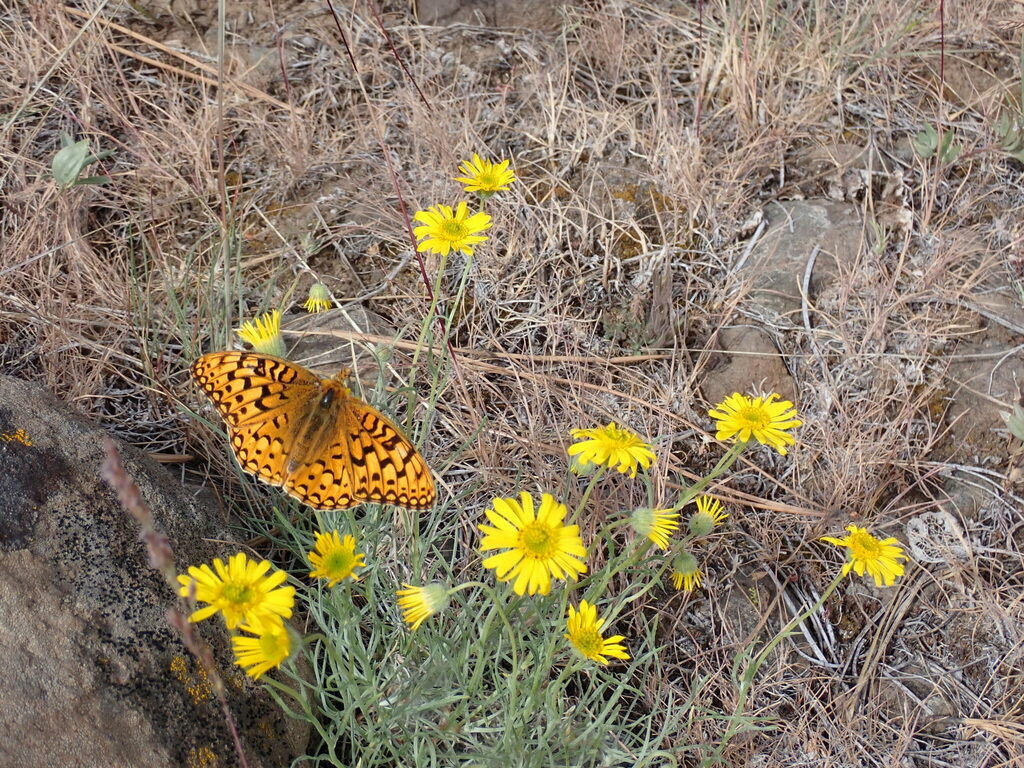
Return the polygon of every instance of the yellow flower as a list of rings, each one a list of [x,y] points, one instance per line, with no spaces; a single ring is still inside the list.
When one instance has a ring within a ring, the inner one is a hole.
[[[786,445],[794,445],[795,439],[785,431],[802,425],[802,421],[797,418],[797,413],[789,401],[772,402],[780,396],[773,394],[766,398],[759,397],[752,399],[738,393],[734,393],[709,411],[709,416],[717,420],[717,429],[716,440],[727,440],[735,436],[741,443],[747,443],[752,437],[762,444],[770,445],[783,455],[787,454]]]
[[[697,560],[690,552],[683,550],[674,558],[672,565],[673,570],[671,577],[675,590],[683,589],[688,592],[692,592],[696,588],[701,586],[702,580],[702,573],[699,567]]]
[[[620,473],[628,473],[635,478],[638,466],[646,470],[655,459],[655,454],[651,445],[642,441],[636,434],[626,428],[618,427],[615,422],[610,422],[607,426],[593,429],[573,429],[571,434],[578,442],[569,447],[568,452],[580,468],[585,468],[588,464],[605,465],[616,468]]]
[[[509,159],[497,164],[481,159],[479,155],[474,153],[472,160],[463,162],[458,169],[467,176],[461,177],[455,177],[455,180],[465,184],[465,193],[478,192],[487,197],[499,191],[508,190],[508,185],[516,180],[514,173],[508,169]]]
[[[443,585],[436,582],[423,587],[415,587],[409,584],[404,584],[405,589],[396,591],[399,607],[403,614],[402,619],[409,625],[412,630],[417,630],[424,620],[441,610],[446,606],[448,599],[448,589]]]
[[[326,285],[320,282],[316,282],[310,287],[307,299],[304,304],[306,311],[312,313],[326,311],[333,307],[329,291]]]
[[[729,515],[724,512],[722,503],[712,496],[702,495],[696,499],[697,511],[690,516],[688,523],[688,528],[691,534],[698,537],[707,535],[716,527],[722,524]]]
[[[527,492],[521,492],[519,502],[514,498],[495,498],[485,514],[493,526],[479,525],[479,530],[484,534],[481,544],[481,552],[500,548],[504,550],[483,560],[483,567],[494,569],[498,581],[514,580],[513,589],[518,594],[549,594],[552,579],[577,578],[588,569],[581,559],[587,556],[577,525],[565,526],[562,523],[567,513],[566,505],[557,502],[550,494],[543,494],[539,509],[535,514],[533,497]]]
[[[625,638],[619,634],[606,639],[602,637],[601,630],[605,623],[605,619],[599,619],[595,607],[584,600],[580,602],[579,612],[570,604],[567,625],[568,632],[564,635],[583,656],[608,666],[607,656],[619,659],[629,659],[630,657],[621,641]]]
[[[245,341],[252,345],[255,350],[262,353],[283,357],[286,351],[285,343],[280,331],[281,312],[275,309],[256,318],[251,322],[246,322],[235,332]]]
[[[354,571],[358,567],[365,567],[364,553],[355,553],[356,539],[351,535],[346,535],[342,541],[337,530],[327,533],[316,533],[315,550],[308,553],[310,562],[315,569],[309,575],[314,578],[328,579],[328,587],[332,587],[346,578],[359,579]]]
[[[235,656],[235,664],[243,668],[250,677],[257,679],[270,669],[279,667],[289,656],[291,651],[291,640],[288,629],[279,623],[252,627],[246,626],[242,629],[256,632],[256,636],[236,635],[232,637],[232,644]]]
[[[680,527],[680,515],[669,509],[658,509],[638,508],[631,514],[631,522],[635,531],[639,534],[648,538],[663,551],[668,549],[668,537]]]
[[[491,228],[491,217],[482,211],[469,216],[466,202],[460,202],[454,212],[450,206],[438,205],[417,212],[414,217],[415,221],[423,222],[423,226],[416,227],[414,231],[415,237],[422,240],[417,247],[417,251],[429,251],[443,255],[448,254],[450,250],[461,251],[468,255],[472,255],[474,245],[486,240],[487,236],[476,234]]]
[[[201,621],[218,612],[222,613],[228,629],[234,629],[243,622],[253,625],[275,623],[280,624],[283,618],[291,617],[295,591],[293,586],[280,586],[288,577],[284,571],[275,569],[268,575],[273,565],[268,561],[249,561],[243,552],[230,557],[226,566],[220,558],[214,558],[212,570],[207,564],[189,567],[187,575],[178,575],[179,595],[189,597],[190,589],[195,584],[195,599],[210,604],[195,611],[188,619],[193,622]]]
[[[897,577],[903,575],[905,568],[898,560],[908,560],[896,538],[880,540],[869,534],[865,528],[850,525],[845,529],[850,533],[846,538],[822,537],[822,540],[838,546],[848,548],[848,560],[842,568],[842,576],[846,575],[852,570],[862,577],[866,571],[874,580],[877,587],[893,585]]]

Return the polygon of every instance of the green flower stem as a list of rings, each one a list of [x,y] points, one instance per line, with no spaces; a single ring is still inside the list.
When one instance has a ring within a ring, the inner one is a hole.
[[[426,336],[437,314],[437,308],[440,302],[441,282],[446,268],[448,252],[441,255],[431,299],[431,305],[422,322],[410,369],[410,385],[417,369],[418,360],[421,350],[426,349],[425,342]],[[436,345],[447,350],[446,339],[442,339],[442,344]],[[445,325],[445,334],[447,337],[447,325]]]
[[[616,562],[611,562],[604,568],[592,576],[593,580],[588,583],[586,593],[584,597],[589,603],[594,604],[603,594],[611,580],[615,575],[636,565],[642,559],[642,550],[638,547],[623,559]]]
[[[558,699],[564,695],[565,684],[568,679],[577,672],[589,667],[588,662],[578,657],[573,650],[573,662],[564,666],[556,679],[549,684],[547,692],[548,704],[551,711],[556,711],[557,703]]]
[[[734,443],[710,473],[685,490],[682,494],[678,503],[670,510],[676,513],[703,491],[716,478],[725,472],[734,463],[747,447],[748,442]]]
[[[648,580],[645,584],[633,594],[625,594],[619,597],[618,602],[624,605],[631,603],[639,599],[651,591],[661,583],[661,576],[669,566],[671,562],[667,559],[663,559],[662,565],[658,570],[658,578]]]
[[[612,533],[618,529],[631,526],[629,520],[620,520],[614,520],[609,522],[598,531],[594,538],[599,541],[608,541]]]
[[[682,549],[688,549],[689,543],[697,538],[693,533],[687,531],[676,543],[672,548],[672,558]]]
[[[569,524],[573,524],[576,520],[588,501],[592,491],[598,481],[607,470],[607,466],[601,465],[597,470],[590,478],[590,480],[576,508],[570,516]]]
[[[460,280],[454,301],[451,305],[449,312],[446,318],[446,337],[445,342],[450,337],[456,312],[461,307],[473,261],[473,257],[472,254],[465,256],[465,265]]]
[[[496,614],[504,627],[510,646],[511,669],[519,669],[519,655],[517,641],[517,634],[513,629],[507,613],[507,601],[500,599],[498,594],[492,586],[486,583],[478,581],[469,581],[452,588],[447,592],[449,596],[470,588],[479,588],[487,594],[492,604],[492,611],[488,612],[480,628],[479,636],[482,647],[486,647],[488,635],[494,617]],[[489,660],[486,655],[480,653],[478,659],[468,690],[475,690],[474,683],[481,681],[485,668],[485,663]],[[510,702],[515,705],[518,701],[518,694],[515,675],[508,675],[508,681]]]
[[[618,557],[608,563],[600,572],[592,574],[578,583],[578,588],[587,588],[585,599],[592,603],[603,594],[604,590],[613,577],[637,565],[647,554],[653,542],[645,536],[637,536],[628,555]],[[616,529],[630,527],[629,519],[611,521],[599,530],[596,539],[600,541],[607,541]],[[691,540],[693,535],[686,532],[679,541],[665,553],[659,571],[659,576],[669,567],[677,549]],[[658,583],[660,579],[649,582],[637,596],[620,602],[630,602],[649,591]]]
[[[303,719],[308,723],[313,726],[327,747],[329,755],[332,761],[337,765],[337,758],[335,754],[336,736],[332,738],[310,706],[307,697],[303,696],[300,691],[284,684],[264,674],[260,679],[270,690],[272,696],[285,713],[297,719]],[[319,640],[323,642],[329,653],[333,653],[332,645],[326,636],[316,632],[304,638],[304,643],[309,643],[315,640]],[[282,695],[286,695],[297,703],[302,711],[302,718],[295,714],[285,704]],[[302,686],[309,684],[295,672],[287,667],[281,669]]]
[[[614,576],[630,569],[636,565],[645,557],[648,550],[654,544],[646,537],[638,537],[632,549],[628,555],[619,557],[611,561],[598,572],[583,580],[579,583],[578,587],[586,587],[585,599],[592,604],[603,595],[604,591]],[[608,525],[603,531],[622,525],[621,521]]]
[[[465,582],[448,589],[447,594],[450,596],[462,591],[472,588],[479,588],[492,593],[492,598],[497,602],[492,589],[488,584],[480,581],[468,581],[470,582]]]
[[[729,725],[712,755],[701,762],[701,768],[722,763],[722,753],[730,741],[742,728],[742,716],[749,695],[753,687],[753,681],[760,668],[779,644],[793,633],[800,624],[819,609],[835,590],[844,577],[841,571],[813,605],[787,623],[767,645],[750,661],[738,683],[738,694],[733,713],[730,717]]]
[[[536,666],[542,669],[553,669],[555,655],[563,647],[557,629],[547,634],[546,642],[538,646],[534,653],[528,655]],[[525,700],[529,702],[536,702],[543,686],[549,691],[554,688],[560,690],[561,680],[565,674],[564,668],[562,673],[557,680],[550,682],[546,674],[532,675],[533,685],[525,696]],[[549,619],[547,612],[541,608],[539,602],[533,599],[525,599],[527,610],[532,611],[537,618],[537,624],[542,627]],[[559,606],[556,615],[566,617],[570,590],[560,590],[558,597]],[[523,613],[521,620],[527,618]]]

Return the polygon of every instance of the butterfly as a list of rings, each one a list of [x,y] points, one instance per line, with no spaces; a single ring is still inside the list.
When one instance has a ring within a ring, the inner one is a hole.
[[[241,467],[264,482],[280,488],[309,506],[323,510],[344,509],[362,502],[380,502],[417,509],[431,506],[436,496],[434,480],[424,459],[397,426],[371,406],[351,394],[344,382],[350,372],[345,369],[332,379],[324,379],[295,363],[263,353],[227,351],[204,354],[193,365],[190,372],[227,423],[230,444]]]

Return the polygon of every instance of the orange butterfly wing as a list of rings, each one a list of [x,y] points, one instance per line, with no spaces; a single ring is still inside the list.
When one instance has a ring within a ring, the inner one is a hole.
[[[304,410],[315,395],[318,387],[316,378],[284,361],[268,356],[236,352],[205,354],[192,366],[192,374],[227,423],[230,442],[241,467],[271,485],[281,485],[286,477],[290,437]]]
[[[285,490],[317,509],[343,508],[359,501],[379,502],[412,508],[424,508],[432,505],[436,494],[434,482],[425,461],[412,444],[392,422],[371,406],[349,395],[340,409],[340,429],[326,447],[313,458],[296,466],[284,485]]]
[[[382,414],[353,396],[336,380],[321,379],[302,367],[282,359],[258,353],[224,352],[203,355],[192,367],[193,376],[227,422],[230,442],[241,467],[263,481],[280,488],[317,509],[343,509],[364,501],[381,502],[416,508],[432,505],[436,494],[429,468],[409,440]]]

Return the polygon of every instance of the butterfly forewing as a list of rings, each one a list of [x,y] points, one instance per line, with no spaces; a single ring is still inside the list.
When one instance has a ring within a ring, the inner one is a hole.
[[[204,355],[192,366],[192,374],[229,425],[233,427],[266,421],[280,415],[284,417],[283,430],[287,428],[296,417],[303,413],[308,404],[319,393],[319,379],[304,368],[272,356],[254,353],[236,352],[222,352]]]
[[[412,444],[393,423],[366,403],[354,397],[337,381],[321,379],[297,364],[259,353],[226,352],[204,355],[192,366],[193,375],[227,422],[231,444],[242,468],[268,483],[280,487],[303,502],[319,509],[343,509],[364,501],[382,502],[415,508],[431,506],[435,497],[435,486],[428,466]]]

